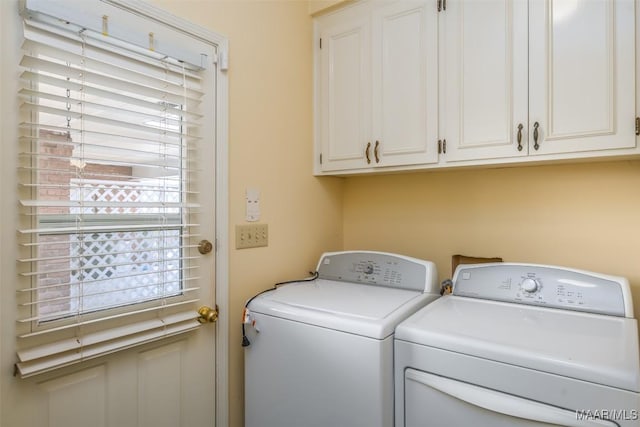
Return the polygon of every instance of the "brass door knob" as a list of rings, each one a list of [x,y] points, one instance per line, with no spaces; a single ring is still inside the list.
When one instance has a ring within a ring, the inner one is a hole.
[[[207,306],[203,306],[198,309],[199,316],[197,320],[201,323],[213,323],[217,321],[218,317],[218,308],[212,308]]]
[[[211,252],[213,248],[213,244],[209,241],[207,240],[203,240],[201,241],[200,241],[198,246],[198,250],[202,255],[207,254]]]

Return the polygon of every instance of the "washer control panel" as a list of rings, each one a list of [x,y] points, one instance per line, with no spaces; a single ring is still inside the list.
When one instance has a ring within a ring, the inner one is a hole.
[[[435,263],[399,255],[380,252],[358,251],[347,251],[323,254],[318,265],[318,278],[323,279],[377,285],[433,293],[439,292]]]
[[[492,264],[460,265],[456,271],[453,280],[454,284],[453,295],[572,310],[618,316],[629,317],[633,315],[629,284],[625,278],[560,267],[527,264],[498,263]]]

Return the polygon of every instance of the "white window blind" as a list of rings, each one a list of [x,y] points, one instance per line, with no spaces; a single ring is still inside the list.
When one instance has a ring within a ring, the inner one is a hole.
[[[198,213],[198,193],[190,189],[200,118],[198,111],[203,93],[199,68],[159,54],[143,55],[141,48],[120,41],[111,44],[108,36],[89,36],[82,26],[73,23],[53,25],[45,19],[24,19],[24,39],[21,66],[21,124],[19,176],[20,186],[20,275],[17,288],[18,336],[17,374],[26,377],[197,328],[198,270],[196,247],[198,225],[193,219]]]

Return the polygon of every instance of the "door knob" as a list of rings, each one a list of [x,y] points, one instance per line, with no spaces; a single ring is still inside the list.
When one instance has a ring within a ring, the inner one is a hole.
[[[212,308],[207,306],[203,306],[198,309],[199,316],[197,320],[201,323],[213,323],[217,321],[218,317],[218,308]]]
[[[213,248],[213,244],[209,241],[207,240],[203,240],[199,242],[198,246],[198,250],[202,255],[207,254],[211,252]]]

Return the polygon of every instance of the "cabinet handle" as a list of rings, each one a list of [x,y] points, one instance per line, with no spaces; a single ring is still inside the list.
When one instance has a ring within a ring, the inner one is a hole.
[[[517,146],[518,151],[522,151],[523,147],[522,146],[522,136],[523,124],[519,124],[517,130],[518,128],[517,136],[518,148]]]
[[[370,154],[370,150],[371,144],[372,143],[368,142],[366,148],[365,153],[367,164],[369,164],[371,163]]]
[[[376,163],[379,163],[380,160],[379,155],[379,141],[377,141],[375,142],[374,153]]]
[[[539,123],[537,122],[535,122],[533,126],[534,148],[536,150],[538,150],[540,146],[538,143],[538,139],[539,133],[538,134]]]

